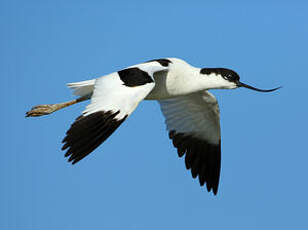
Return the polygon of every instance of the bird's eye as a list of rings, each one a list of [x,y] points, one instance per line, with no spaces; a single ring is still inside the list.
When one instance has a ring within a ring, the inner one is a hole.
[[[229,75],[225,75],[224,78],[227,80],[233,80],[234,78],[235,77],[231,74],[227,74]]]
[[[238,81],[239,80],[239,76],[238,75],[233,73],[229,73],[226,78],[227,79],[230,81]]]

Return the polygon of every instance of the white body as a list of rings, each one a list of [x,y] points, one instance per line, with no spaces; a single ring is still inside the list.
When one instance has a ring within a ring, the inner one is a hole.
[[[155,86],[151,92],[146,96],[145,100],[157,100],[166,99],[189,94],[191,93],[209,89],[218,88],[235,88],[236,86],[232,83],[225,80],[220,77],[213,76],[200,76],[200,68],[194,67],[182,60],[177,58],[167,58],[172,61],[172,62],[168,68],[168,71],[159,71],[154,73]],[[105,78],[110,75],[106,75],[96,79],[68,84],[68,87],[74,89],[74,95],[83,96],[93,93],[95,81],[101,78]],[[111,76],[116,73],[112,73]]]

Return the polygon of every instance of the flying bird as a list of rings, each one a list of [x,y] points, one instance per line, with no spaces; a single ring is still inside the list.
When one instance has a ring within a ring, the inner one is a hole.
[[[198,177],[201,186],[206,185],[208,191],[217,194],[220,176],[221,160],[221,148],[220,115],[219,108],[216,97],[207,90],[214,89],[232,89],[243,87],[261,92],[269,92],[279,89],[280,87],[267,90],[256,88],[241,82],[238,74],[234,70],[223,68],[197,68],[178,58],[166,58],[147,61],[95,79],[67,84],[78,98],[74,100],[62,103],[41,105],[36,106],[26,113],[26,117],[32,117],[46,115],[71,105],[87,100],[92,100],[82,113],[73,123],[66,133],[63,143],[62,150],[66,150],[65,157],[69,157],[68,161],[75,164],[93,151],[111,135],[131,114],[142,100],[157,100],[164,116],[170,138],[180,157],[185,156],[185,162],[186,168],[191,170],[192,178]]]

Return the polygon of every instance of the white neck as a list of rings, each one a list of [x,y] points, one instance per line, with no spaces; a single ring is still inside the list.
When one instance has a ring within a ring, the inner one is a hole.
[[[229,88],[235,88],[235,84],[230,82],[226,80],[221,76],[214,74],[200,74],[201,69],[194,67],[182,60],[174,58],[168,58],[173,62],[169,66],[169,70],[165,72],[164,71],[155,73],[154,77],[155,79],[155,86],[151,93],[147,97],[147,99],[165,99],[188,94],[204,90],[212,89]]]
[[[236,88],[236,84],[225,79],[220,75],[214,74],[216,73],[206,74],[201,74],[200,71],[202,69],[199,69],[198,77],[199,77],[198,83],[206,90],[211,89],[231,89]]]

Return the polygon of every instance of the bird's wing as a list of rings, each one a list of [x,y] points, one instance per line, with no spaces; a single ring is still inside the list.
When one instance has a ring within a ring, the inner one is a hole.
[[[93,94],[91,98],[91,102],[85,109],[80,117],[78,117],[67,132],[66,136],[63,140],[64,146],[63,144],[62,150],[67,149],[65,156],[74,164],[89,154],[110,136],[119,126],[135,109],[140,102],[142,100],[148,95],[153,88],[155,84],[153,77],[153,73],[169,69],[156,61],[151,62],[145,63],[133,66],[97,79],[95,81]]]
[[[170,138],[177,149],[179,157],[182,157],[185,153],[185,164],[187,169],[191,169],[192,177],[194,178],[199,177],[199,182],[202,187],[206,181],[207,189],[210,192],[212,188],[214,194],[216,195],[218,188],[220,174],[221,158],[220,118],[219,108],[216,98],[210,93],[206,91],[189,94],[189,95],[159,101],[161,109],[166,119],[166,123]]]

